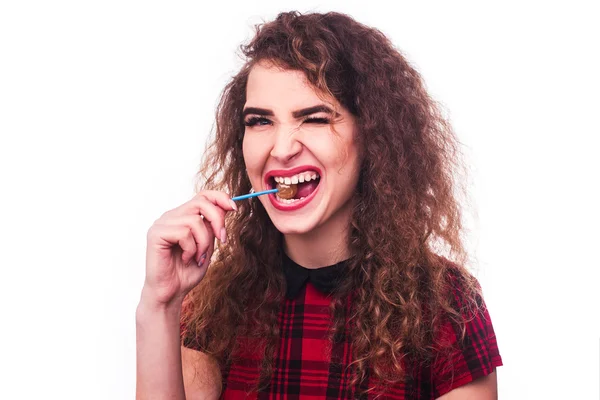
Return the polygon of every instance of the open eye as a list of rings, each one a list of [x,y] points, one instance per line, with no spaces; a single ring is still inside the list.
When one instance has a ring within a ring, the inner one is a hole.
[[[271,121],[263,117],[254,116],[243,122],[246,127],[261,126],[271,124]],[[330,124],[330,119],[322,117],[309,117],[302,120],[302,123],[321,124]]]
[[[257,116],[249,118],[246,122],[245,120],[244,124],[245,126],[250,127],[257,125],[262,126],[266,124],[269,124],[270,122],[269,120],[263,117],[255,117]]]

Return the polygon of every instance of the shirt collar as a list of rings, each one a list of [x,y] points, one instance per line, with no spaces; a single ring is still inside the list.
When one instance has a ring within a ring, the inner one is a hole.
[[[348,259],[335,264],[314,269],[305,268],[292,260],[283,252],[283,270],[287,286],[286,295],[287,299],[292,299],[296,298],[305,283],[309,281],[314,285],[316,289],[323,293],[328,294],[332,293],[339,283],[344,274],[347,269]]]

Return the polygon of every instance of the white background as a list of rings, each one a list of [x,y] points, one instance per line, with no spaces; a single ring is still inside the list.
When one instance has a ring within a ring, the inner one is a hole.
[[[599,394],[600,333],[598,283],[599,196],[598,175],[600,65],[598,53],[599,15],[595,2],[451,2],[340,2],[284,1],[204,4],[198,2],[70,1],[37,2],[13,0],[0,4],[0,269],[0,399],[132,399],[135,391],[135,310],[144,276],[145,234],[150,225],[161,214],[193,196],[193,180],[212,122],[220,90],[241,65],[236,48],[252,36],[252,25],[289,9],[345,12],[387,34],[422,74],[431,94],[444,105],[472,164],[471,191],[478,217],[471,222],[470,246],[479,263],[477,274],[484,289],[505,365],[498,370],[500,399],[597,399]]]

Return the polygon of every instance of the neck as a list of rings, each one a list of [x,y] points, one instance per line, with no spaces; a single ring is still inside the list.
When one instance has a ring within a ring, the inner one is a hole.
[[[284,235],[284,250],[289,257],[298,264],[307,268],[317,268],[331,265],[347,259],[351,257],[349,245],[349,225],[352,212],[352,203],[350,200],[346,205],[328,219],[326,223],[306,233],[300,234],[290,234]]]

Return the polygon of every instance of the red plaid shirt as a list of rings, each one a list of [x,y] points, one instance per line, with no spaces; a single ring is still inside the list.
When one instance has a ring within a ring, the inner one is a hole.
[[[233,362],[222,371],[223,384],[222,399],[357,399],[357,388],[347,389],[349,377],[345,367],[353,360],[347,335],[342,342],[331,345],[327,338],[330,321],[329,306],[331,298],[321,290],[317,290],[310,279],[298,282],[302,287],[294,297],[285,299],[279,314],[280,336],[279,351],[270,385],[263,393],[251,392],[260,374],[260,346],[246,338],[239,338],[240,350]],[[466,339],[459,347],[454,326],[449,321],[443,330],[445,337],[455,344],[451,359],[436,363],[429,367],[420,367],[417,373],[403,383],[396,384],[383,393],[375,391],[361,398],[370,399],[374,398],[403,400],[422,399],[434,399],[475,379],[489,374],[502,363],[490,317],[484,303],[483,312],[466,323]],[[455,291],[454,295],[460,304],[461,292]],[[193,348],[192,344],[184,340],[184,345]],[[375,386],[370,381],[368,387]]]

